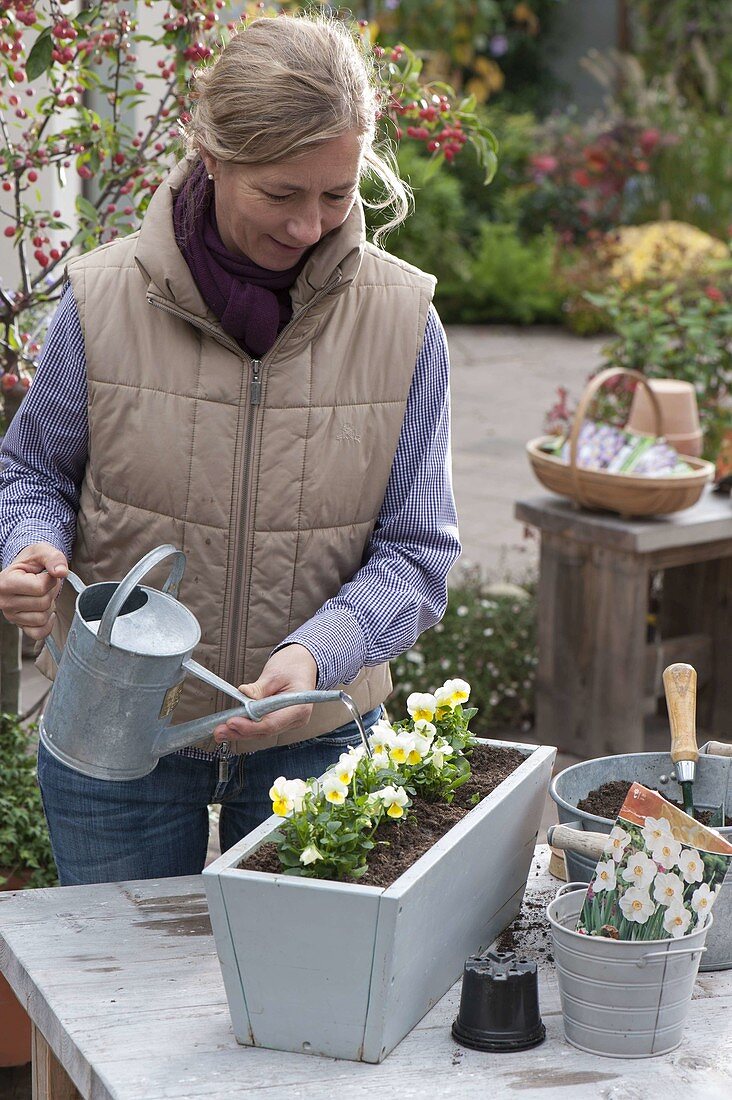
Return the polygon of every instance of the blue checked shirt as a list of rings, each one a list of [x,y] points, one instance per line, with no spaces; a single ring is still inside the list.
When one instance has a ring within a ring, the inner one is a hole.
[[[447,599],[446,576],[460,551],[451,475],[449,436],[449,361],[445,335],[437,313],[431,308],[409,395],[403,425],[382,507],[361,568],[313,617],[284,639],[280,647],[297,641],[312,653],[319,671],[318,688],[327,689],[352,681],[363,666],[375,665],[399,655],[444,614]],[[0,541],[3,569],[28,545],[41,540],[53,544],[70,559],[75,536],[77,514],[88,449],[87,386],[83,335],[72,290],[68,286],[49,328],[36,376],[5,438],[2,453],[3,470],[0,482]]]

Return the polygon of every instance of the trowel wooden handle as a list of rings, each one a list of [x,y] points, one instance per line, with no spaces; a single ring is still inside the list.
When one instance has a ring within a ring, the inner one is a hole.
[[[699,754],[696,739],[696,712],[697,678],[696,670],[691,665],[678,663],[668,666],[663,672],[663,680],[669,716],[671,732],[671,758],[674,763],[684,760],[698,762]]]
[[[732,757],[732,744],[715,741],[710,741],[706,744],[705,749],[706,753],[716,755],[728,757]]]
[[[581,854],[593,859],[599,859],[603,854],[608,838],[606,834],[576,830],[565,825],[558,824],[550,827],[547,834],[547,840],[550,846],[557,849]]]

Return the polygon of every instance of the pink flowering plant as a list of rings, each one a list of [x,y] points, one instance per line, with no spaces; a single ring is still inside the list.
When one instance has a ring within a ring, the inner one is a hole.
[[[274,813],[283,819],[274,837],[284,874],[331,879],[358,879],[366,873],[368,857],[380,841],[375,836],[381,823],[405,821],[417,796],[430,801],[451,801],[456,789],[470,778],[469,751],[475,740],[468,728],[476,709],[463,707],[471,691],[464,680],[449,680],[433,693],[413,693],[407,701],[408,716],[394,725],[383,719],[376,723],[368,738],[369,753],[363,744],[348,750],[319,779],[288,779],[281,775],[269,790]]]

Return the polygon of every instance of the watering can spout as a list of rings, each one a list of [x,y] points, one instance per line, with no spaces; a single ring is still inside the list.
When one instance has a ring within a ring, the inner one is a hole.
[[[349,710],[360,729],[365,747],[370,752],[359,712],[350,697],[344,692],[335,690],[329,691],[316,690],[301,692],[284,693],[257,700],[249,698],[233,690],[231,686],[192,660],[184,662],[185,668],[240,700],[243,706],[224,711],[182,724],[169,727],[161,732],[154,747],[156,755],[162,756],[190,746],[210,733],[215,726],[236,717],[243,717],[258,722],[266,715],[291,706],[341,701]]]

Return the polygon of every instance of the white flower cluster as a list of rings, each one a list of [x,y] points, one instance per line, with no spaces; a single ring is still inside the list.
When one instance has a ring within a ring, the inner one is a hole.
[[[704,869],[702,858],[696,849],[683,847],[673,836],[670,822],[665,818],[646,817],[641,833],[650,854],[627,850],[631,840],[630,834],[619,826],[613,827],[605,847],[606,861],[598,864],[592,887],[595,894],[616,889],[619,864],[626,863],[620,872],[620,879],[629,885],[618,901],[624,917],[630,922],[645,924],[661,904],[665,908],[663,927],[672,937],[682,937],[688,929],[694,911],[699,927],[706,923],[718,889],[714,891],[703,881]],[[693,892],[690,899],[691,911],[684,904],[684,887],[697,882],[701,884]]]
[[[455,679],[447,681],[433,693],[415,693],[409,696],[407,706],[412,728],[395,730],[388,721],[382,719],[375,724],[368,739],[371,756],[367,754],[365,746],[355,746],[344,752],[319,780],[286,779],[283,775],[277,778],[269,791],[274,814],[288,819],[302,812],[306,796],[321,797],[333,807],[343,806],[351,788],[356,792],[354,777],[358,769],[361,776],[368,775],[378,783],[380,771],[390,769],[389,779],[403,767],[412,768],[423,763],[440,773],[455,750],[447,740],[439,735],[433,719],[438,720],[469,699],[470,687],[464,680]],[[392,782],[376,790],[370,790],[366,804],[366,813],[372,817],[381,812],[394,819],[402,818],[410,800],[403,786]],[[324,858],[316,844],[312,843],[303,849],[299,857],[301,863],[306,866]]]

